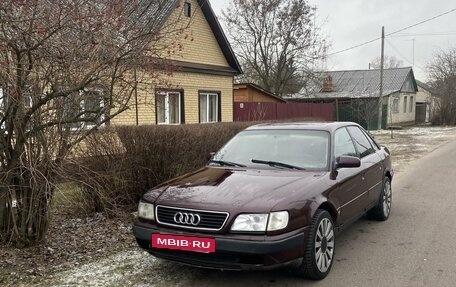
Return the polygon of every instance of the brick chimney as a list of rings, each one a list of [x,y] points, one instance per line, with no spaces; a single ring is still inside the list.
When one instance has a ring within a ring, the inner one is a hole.
[[[329,75],[326,76],[323,81],[323,85],[322,92],[333,92],[334,90],[332,79],[333,78]]]

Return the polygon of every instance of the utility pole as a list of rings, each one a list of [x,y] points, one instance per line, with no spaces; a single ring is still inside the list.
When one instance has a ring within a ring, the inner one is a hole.
[[[415,55],[415,41],[416,39],[414,38],[412,38],[405,41],[409,41],[412,42],[411,52],[412,56],[412,66],[414,69]]]
[[[380,83],[379,92],[378,113],[378,130],[382,130],[382,122],[383,102],[383,85],[384,55],[384,43],[385,37],[384,30],[384,26],[382,26],[381,45],[381,55],[380,74]]]
[[[136,122],[136,126],[140,125],[139,124],[139,119],[138,102],[138,96],[137,89],[138,85],[137,78],[137,71],[135,67],[134,72],[134,77],[135,85],[134,89],[135,105],[135,110]]]

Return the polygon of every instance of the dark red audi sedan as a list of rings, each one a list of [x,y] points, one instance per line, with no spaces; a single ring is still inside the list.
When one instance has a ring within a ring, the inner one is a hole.
[[[391,210],[392,194],[391,183],[393,176],[390,155],[387,148],[379,146],[363,128],[354,123],[335,122],[331,123],[288,123],[262,124],[250,127],[235,136],[211,158],[205,167],[162,184],[146,193],[139,204],[138,217],[132,229],[139,245],[155,256],[192,266],[230,270],[268,269],[292,265],[299,274],[311,279],[322,279],[328,274],[334,261],[336,242],[335,233],[365,214],[376,220],[387,220]]]

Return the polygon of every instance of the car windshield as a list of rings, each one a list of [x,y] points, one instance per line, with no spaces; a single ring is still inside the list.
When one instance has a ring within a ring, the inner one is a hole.
[[[269,166],[273,168],[288,169],[297,169],[328,170],[329,133],[325,131],[311,130],[278,130],[266,129],[264,130],[252,130],[242,131],[234,137],[222,148],[214,155],[210,164],[217,165],[224,165],[220,163],[227,162],[238,166],[255,167],[260,167]]]

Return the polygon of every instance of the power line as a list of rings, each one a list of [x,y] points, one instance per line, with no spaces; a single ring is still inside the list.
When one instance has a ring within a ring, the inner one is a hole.
[[[341,53],[357,48],[358,48],[365,45],[375,42],[381,39],[381,37],[380,37],[373,39],[357,45],[335,52],[327,54],[327,56],[330,56]]]
[[[416,23],[405,27],[387,34],[386,35],[386,36],[390,36],[409,29],[433,20],[456,11],[456,8],[450,10],[427,19]],[[381,37],[376,38],[359,44],[348,48],[331,53],[327,54],[327,56],[330,56],[338,54],[354,49],[358,48],[377,41],[381,39]]]
[[[436,32],[430,33],[432,32],[426,33],[409,33],[399,34],[391,36],[392,37],[396,38],[399,37],[409,37],[414,36],[412,37],[419,36],[443,36],[456,35],[456,31],[451,31],[447,32]]]
[[[386,42],[399,56],[407,62],[420,70],[425,73],[426,71],[427,70],[420,65],[418,65],[412,61],[407,57],[405,57],[399,49],[395,47],[391,41],[387,40],[386,41]]]
[[[417,23],[403,28],[387,34],[386,36],[390,36],[391,35],[396,34],[403,31],[414,27],[425,23],[431,21],[435,19],[451,13],[455,11],[456,11],[456,8],[455,8],[448,11],[435,16]]]

